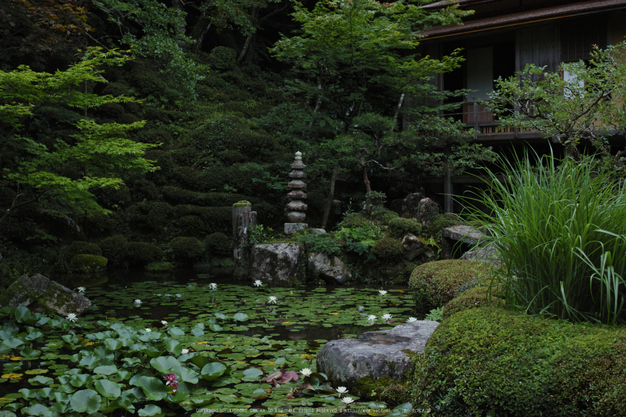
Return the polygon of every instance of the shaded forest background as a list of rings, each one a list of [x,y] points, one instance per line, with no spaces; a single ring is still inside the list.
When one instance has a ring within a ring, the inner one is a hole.
[[[446,135],[458,141],[460,129],[452,125],[437,134],[422,126],[423,141],[418,145],[395,141],[395,153],[416,156],[395,170],[379,164],[367,165],[338,163],[341,154],[324,139],[334,136],[328,119],[315,119],[316,104],[291,88],[298,79],[293,62],[279,61],[269,52],[279,39],[299,33],[299,25],[293,20],[294,3],[284,0],[226,0],[157,2],[152,0],[102,1],[2,0],[0,10],[0,70],[10,72],[25,64],[34,71],[51,73],[69,68],[83,56],[87,47],[100,47],[103,51],[132,49],[132,59],[120,66],[101,67],[103,82],[85,82],[76,88],[89,94],[135,97],[130,102],[113,102],[82,109],[43,103],[32,110],[22,134],[52,147],[54,140],[70,138],[77,134],[76,121],[85,117],[100,123],[132,124],[144,120],[146,125],[127,134],[132,141],[153,146],[144,155],[159,168],[151,173],[120,172],[121,186],[89,189],[104,210],[77,210],[41,196],[35,188],[3,176],[0,180],[0,209],[7,212],[0,224],[0,252],[4,258],[3,276],[15,276],[23,273],[71,270],[70,261],[75,253],[90,253],[107,256],[110,268],[140,266],[162,259],[166,252],[181,262],[229,258],[231,245],[231,204],[241,200],[251,201],[261,223],[280,231],[284,222],[289,168],[296,150],[303,152],[308,176],[308,224],[320,228],[329,202],[333,201],[326,227],[331,230],[346,211],[360,211],[365,196],[364,173],[372,190],[384,192],[390,205],[396,207],[406,194],[421,191],[438,201],[442,189],[424,190],[421,180],[429,176],[439,176],[447,169],[445,152],[451,150]],[[24,159],[23,151],[5,144],[1,156],[2,169],[11,170]],[[3,141],[12,134],[12,126],[3,126]],[[311,10],[317,2],[308,0],[301,5]],[[421,24],[432,25],[442,21],[424,19]],[[330,195],[331,182],[336,183],[334,195]]]

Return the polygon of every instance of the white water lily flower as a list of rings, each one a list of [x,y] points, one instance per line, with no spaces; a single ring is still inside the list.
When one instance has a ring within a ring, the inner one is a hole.
[[[254,286],[259,287],[263,285],[262,281],[260,280],[255,280],[254,282]]]
[[[181,354],[187,354],[189,353],[189,349],[182,349]]]
[[[407,323],[415,322],[418,320],[414,317],[410,317],[407,319]]]
[[[270,296],[268,300],[269,303],[273,303],[276,304],[277,302],[277,297],[275,296]]]
[[[390,320],[392,317],[392,315],[390,314],[385,314],[382,316],[383,320]]]
[[[342,386],[341,386],[336,389],[337,393],[342,394],[344,394],[348,392],[348,389],[346,387]]]
[[[353,402],[354,400],[350,397],[345,397],[341,399],[342,402],[346,404],[349,404]]]
[[[377,316],[373,315],[368,315],[367,320],[370,321],[375,321],[377,320]]]
[[[150,332],[153,331],[149,328],[146,328],[145,330],[146,332]]]
[[[215,290],[217,290],[217,286],[218,287],[216,283],[210,283],[209,286],[212,291]]]
[[[383,296],[387,294],[387,291],[385,290],[379,290],[380,295]]]
[[[135,299],[134,302],[135,304],[140,305],[142,304],[142,301],[139,299]]]
[[[81,286],[77,287],[76,290],[80,293],[84,293],[86,290],[86,288]]]
[[[161,320],[161,323],[165,326],[169,323],[165,320]]]
[[[69,313],[66,318],[68,321],[72,322],[76,322],[77,318],[77,315],[74,313]]]
[[[301,374],[306,377],[310,376],[312,373],[312,372],[309,368],[305,368],[301,370]]]

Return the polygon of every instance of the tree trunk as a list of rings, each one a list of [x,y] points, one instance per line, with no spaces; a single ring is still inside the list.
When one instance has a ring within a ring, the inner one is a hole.
[[[330,184],[330,188],[329,195],[324,212],[322,222],[322,226],[321,224],[322,229],[326,229],[327,223],[331,209],[332,209],[332,205],[334,198],[336,179],[338,172],[338,165],[336,162],[333,167]]]
[[[363,165],[363,178],[365,185],[366,189],[366,193],[372,192],[371,191],[371,187],[367,172],[367,169],[365,165]]]

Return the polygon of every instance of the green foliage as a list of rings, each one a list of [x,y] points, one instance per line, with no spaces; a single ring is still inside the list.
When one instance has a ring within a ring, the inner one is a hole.
[[[552,157],[542,157],[534,161],[527,155],[510,162],[502,160],[500,166],[506,181],[500,181],[497,173],[487,170],[490,181],[487,189],[476,196],[476,201],[488,208],[489,215],[477,210],[477,217],[482,220],[501,257],[507,303],[531,314],[543,314],[571,320],[610,323],[624,322],[626,315],[623,306],[626,294],[626,258],[620,255],[626,252],[626,225],[622,220],[626,215],[626,197],[623,185],[612,180],[610,171],[598,169],[592,158],[583,156],[578,162],[568,159],[559,161]]]
[[[378,239],[379,240],[385,237],[380,227],[371,223],[360,226],[348,228],[343,227],[338,231],[336,233],[337,238],[345,245],[347,251],[351,251],[361,256],[364,256],[369,259],[373,259],[372,249]]]
[[[153,244],[145,242],[128,242],[123,246],[124,253],[124,257],[130,266],[140,266],[142,267],[150,263],[160,261],[164,256],[163,250],[157,246]]]
[[[191,261],[196,260],[202,257],[204,253],[204,244],[199,240],[192,237],[180,237],[176,237],[170,241],[169,248],[175,261]]]
[[[73,272],[86,273],[101,272],[106,270],[108,259],[102,256],[87,254],[77,254],[72,257],[69,267],[69,271]]]
[[[442,307],[458,295],[461,288],[467,289],[468,284],[475,285],[489,278],[492,265],[484,262],[453,259],[425,263],[415,268],[411,275],[409,282],[409,288],[413,292],[416,303],[416,313],[425,314],[433,309]]]
[[[478,308],[458,313],[445,320],[437,329],[429,341],[425,353],[414,357],[415,370],[411,383],[413,395],[412,402],[415,408],[430,408],[433,416],[489,415],[504,416],[597,416],[620,415],[626,412],[626,391],[622,372],[626,350],[626,330],[620,327],[592,326],[511,313],[497,308]]]
[[[124,250],[124,246],[128,243],[126,238],[122,235],[114,235],[104,239],[99,243],[102,253],[109,261],[109,266],[120,266],[123,262],[125,254]]]
[[[91,190],[95,188],[119,187],[123,182],[120,176],[130,173],[143,173],[156,170],[152,163],[143,157],[145,151],[154,145],[138,143],[127,138],[127,133],[142,126],[145,122],[137,122],[129,124],[108,123],[98,124],[92,119],[83,116],[72,121],[75,129],[71,133],[52,137],[30,133],[37,131],[35,118],[31,117],[37,109],[48,106],[86,110],[106,104],[132,102],[134,98],[123,96],[98,95],[85,90],[83,84],[104,82],[102,66],[121,65],[129,59],[117,51],[102,52],[98,47],[87,51],[82,59],[65,70],[53,74],[33,71],[23,65],[17,70],[9,72],[0,71],[0,127],[4,134],[0,140],[3,149],[16,154],[14,161],[6,167],[3,173],[3,179],[21,191],[0,221],[22,206],[37,201],[48,206],[62,207],[66,212],[87,215],[91,212],[107,212],[95,200]]]
[[[397,217],[389,221],[388,226],[389,230],[393,237],[400,238],[404,237],[406,234],[410,233],[416,236],[420,235],[422,231],[422,226],[420,222],[415,220],[401,217]]]
[[[207,236],[205,240],[204,239],[204,244],[208,252],[212,256],[216,255],[219,256],[228,256],[232,255],[232,239],[225,234],[221,232],[216,232]]]
[[[159,273],[166,272],[170,272],[174,271],[175,267],[175,265],[170,262],[152,262],[154,263],[150,263],[145,266],[145,270],[149,272]]]
[[[443,314],[444,307],[437,307],[439,308],[432,309],[424,318],[424,320],[428,320],[433,321],[442,322],[444,318],[444,312]]]
[[[626,120],[623,105],[625,95],[623,86],[626,79],[626,42],[621,42],[602,50],[595,45],[591,52],[588,64],[582,61],[561,64],[555,72],[547,72],[546,68],[528,64],[523,71],[507,79],[498,79],[491,97],[490,107],[505,126],[518,127],[540,131],[547,138],[557,138],[573,156],[582,150],[578,148],[590,145],[599,153],[608,156],[609,148],[607,137],[613,135],[615,130],[623,131],[626,126]],[[616,157],[614,163],[620,158]]]
[[[258,224],[250,227],[249,244],[252,245],[264,243],[270,241],[277,239],[274,234],[274,230],[271,227],[265,226],[262,224]]]
[[[324,253],[330,255],[339,255],[341,252],[341,245],[333,234],[329,233],[323,233],[311,232],[309,233],[299,234],[297,237],[297,242],[305,248],[307,252],[318,253]]]
[[[415,166],[420,166],[419,154],[426,148],[441,147],[441,159],[444,169],[452,169],[453,162],[461,156],[464,162],[459,165],[471,165],[478,159],[470,152],[457,154],[469,137],[464,132],[466,127],[445,118],[434,118],[428,115],[450,107],[442,104],[447,97],[461,94],[439,91],[431,80],[438,74],[446,73],[460,66],[462,59],[455,51],[439,60],[415,53],[419,38],[418,32],[432,25],[461,23],[459,19],[470,14],[452,6],[435,11],[427,11],[418,5],[403,1],[384,3],[373,0],[318,1],[312,10],[297,2],[292,17],[301,27],[301,35],[280,39],[271,51],[278,60],[293,64],[293,78],[288,80],[287,91],[296,95],[306,106],[308,117],[307,135],[318,142],[310,152],[319,155],[315,164],[326,164],[326,171],[336,164],[345,169],[361,171],[367,192],[371,191],[368,173],[378,169],[387,172],[400,169],[406,163],[412,160]],[[400,130],[398,123],[400,113],[404,116],[411,116],[405,130]],[[441,144],[445,128],[449,140],[444,146],[436,145],[437,140]],[[295,109],[288,118],[302,116]]]
[[[207,68],[190,58],[180,44],[193,44],[194,40],[185,35],[185,12],[179,8],[168,7],[164,4],[154,0],[139,1],[135,0],[124,1],[116,0],[99,0],[94,3],[109,15],[109,18],[122,27],[127,25],[131,26],[130,22],[141,27],[141,31],[137,32],[130,30],[126,30],[120,41],[123,44],[131,46],[135,54],[140,57],[153,59],[162,64],[161,73],[186,99],[196,99],[196,83],[203,78],[202,74]]]

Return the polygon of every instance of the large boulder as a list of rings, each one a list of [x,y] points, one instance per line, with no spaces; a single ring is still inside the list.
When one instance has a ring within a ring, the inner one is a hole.
[[[439,324],[434,321],[417,321],[397,326],[391,330],[365,332],[354,339],[341,339],[328,342],[317,354],[317,370],[326,374],[332,383],[338,386],[352,387],[365,377],[373,380],[386,376],[394,380],[401,380],[405,379],[410,368],[410,356],[414,354],[423,353],[427,342]]]
[[[68,288],[40,274],[36,274],[31,277],[24,275],[16,281],[10,285],[0,299],[0,304],[12,307],[25,306],[35,311],[58,314],[62,316],[66,316],[70,313],[79,314],[86,309],[91,306],[91,301],[83,295],[74,292]]]
[[[308,258],[308,265],[310,277],[314,279],[321,279],[326,282],[342,284],[352,278],[352,273],[346,264],[337,257],[335,256],[330,256],[324,253],[309,253]]]
[[[304,250],[299,244],[288,242],[278,242],[274,243],[259,244],[252,246],[251,257],[250,277],[254,281],[259,280],[264,283],[283,286],[305,281],[304,280],[304,272],[305,268],[301,268],[304,255]]]

